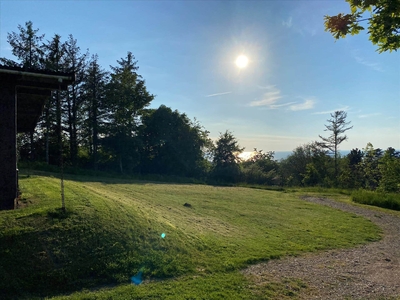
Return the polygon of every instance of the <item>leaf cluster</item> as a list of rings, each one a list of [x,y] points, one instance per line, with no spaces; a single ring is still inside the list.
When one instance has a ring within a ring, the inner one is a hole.
[[[378,45],[378,52],[395,51],[400,47],[400,1],[396,0],[345,0],[350,4],[351,13],[349,14],[340,13],[335,16],[324,16],[325,24],[325,31],[329,31],[335,39],[344,38],[349,34],[354,35],[358,34],[365,28],[359,24],[364,21],[368,21],[368,32],[370,41],[375,45]],[[365,18],[365,13],[369,13],[369,16]]]

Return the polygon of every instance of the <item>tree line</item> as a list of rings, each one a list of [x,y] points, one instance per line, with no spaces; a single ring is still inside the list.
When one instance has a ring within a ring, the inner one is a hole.
[[[319,136],[320,140],[299,146],[285,159],[278,161],[274,159],[274,153],[255,149],[250,159],[243,161],[238,157],[243,150],[235,136],[228,130],[222,133],[215,142],[209,137],[209,133],[196,119],[192,120],[185,114],[163,105],[156,109],[148,108],[154,97],[147,89],[145,81],[138,72],[138,62],[130,51],[107,71],[100,66],[98,56],[82,50],[71,34],[64,42],[57,33],[48,41],[29,21],[6,37],[18,62],[0,57],[0,63],[5,66],[76,73],[76,81],[65,91],[54,91],[47,102],[35,131],[18,136],[19,161],[33,161],[53,165],[65,165],[86,169],[118,172],[124,174],[156,174],[196,178],[214,183],[229,184],[240,183],[286,186],[314,186],[375,189],[394,192],[399,191],[400,175],[400,154],[394,148],[376,149],[368,143],[363,150],[353,148],[347,156],[340,156],[339,145],[348,138],[344,133],[352,128],[345,112],[339,111],[332,113],[325,130],[330,133],[328,137]]]

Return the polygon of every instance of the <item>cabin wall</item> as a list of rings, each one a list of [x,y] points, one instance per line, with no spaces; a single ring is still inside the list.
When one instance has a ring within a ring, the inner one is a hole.
[[[14,201],[17,196],[17,171],[16,167],[17,163],[16,138],[17,131],[16,120],[16,91],[15,84],[10,80],[4,80],[3,77],[0,81],[0,210],[14,209]]]

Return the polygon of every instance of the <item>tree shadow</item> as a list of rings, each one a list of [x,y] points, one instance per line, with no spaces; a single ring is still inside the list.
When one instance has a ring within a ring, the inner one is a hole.
[[[134,175],[130,176],[126,175],[102,174],[98,176],[91,175],[64,174],[63,179],[78,182],[95,182],[105,184],[131,184],[144,185],[149,184],[166,185],[164,184],[173,185],[196,185],[200,184],[205,185],[206,183],[205,181],[189,178],[174,176],[160,175],[156,174],[140,175]],[[40,176],[53,178],[57,178],[61,180],[61,174],[52,172],[32,170],[22,170],[19,172],[23,173],[18,177],[21,179],[28,178],[32,176]]]

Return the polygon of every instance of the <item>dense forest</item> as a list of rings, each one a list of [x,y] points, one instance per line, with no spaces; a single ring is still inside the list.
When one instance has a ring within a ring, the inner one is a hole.
[[[274,159],[274,153],[255,149],[249,160],[242,160],[238,157],[243,150],[235,136],[228,129],[214,142],[208,132],[198,120],[189,118],[186,114],[163,105],[156,109],[148,108],[154,97],[147,89],[145,80],[139,73],[138,62],[130,51],[107,71],[100,65],[98,56],[82,50],[71,34],[65,41],[57,33],[48,41],[31,22],[26,22],[24,26],[18,26],[18,31],[8,33],[8,42],[17,61],[0,57],[1,65],[23,68],[76,73],[76,80],[67,91],[54,91],[44,108],[43,113],[34,132],[18,134],[19,163],[29,162],[38,165],[61,165],[82,169],[136,175],[154,174],[195,178],[208,182],[225,184],[240,183],[285,186],[314,186],[370,189],[387,192],[398,192],[400,181],[400,153],[393,148],[384,149],[374,148],[371,142],[361,148],[352,149],[348,155],[340,156],[339,145],[348,138],[344,133],[352,128],[344,111],[337,111],[331,114],[324,128],[330,135],[304,145],[300,145],[285,159],[278,161]]]

